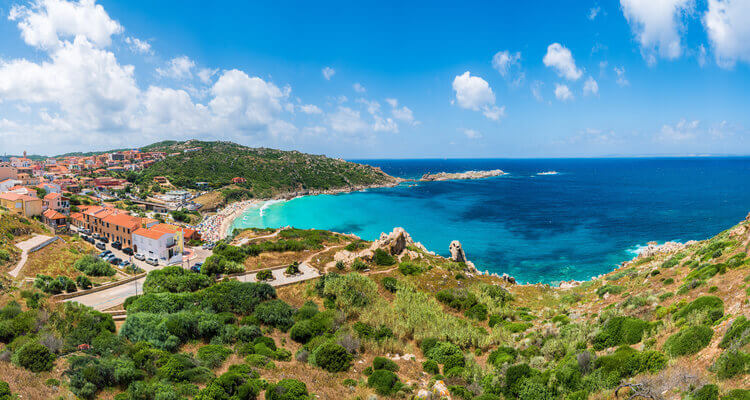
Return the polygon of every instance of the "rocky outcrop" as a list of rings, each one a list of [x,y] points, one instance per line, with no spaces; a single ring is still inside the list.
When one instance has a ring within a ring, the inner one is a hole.
[[[673,242],[670,241],[658,246],[657,242],[649,242],[646,248],[645,248],[639,253],[639,257],[650,257],[662,253],[668,253],[675,252],[681,250],[690,245],[697,243],[694,241],[690,241],[685,243]]]
[[[462,248],[461,244],[458,240],[454,240],[449,244],[449,249],[451,256],[451,260],[455,262],[466,262],[467,260],[464,252]]]
[[[359,251],[353,251],[342,250],[337,252],[334,256],[334,261],[341,261],[349,266],[357,257],[365,261],[372,261],[376,249],[383,249],[393,256],[400,259],[404,257],[411,259],[416,259],[421,257],[421,253],[409,249],[409,247],[415,248],[423,252],[432,255],[436,254],[428,250],[420,242],[415,242],[407,232],[402,227],[397,227],[390,233],[381,233],[380,238],[371,244],[369,248]]]
[[[499,169],[494,170],[478,171],[469,171],[458,173],[453,173],[441,172],[432,174],[428,173],[423,175],[419,180],[424,182],[431,181],[460,180],[480,179],[504,175],[507,173]]]

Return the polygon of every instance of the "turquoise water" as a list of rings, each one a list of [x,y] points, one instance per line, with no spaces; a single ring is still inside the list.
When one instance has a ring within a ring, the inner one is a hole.
[[[356,234],[363,238],[372,240],[398,226],[404,227],[415,239],[440,255],[447,255],[451,240],[460,240],[469,258],[481,270],[512,275],[522,282],[553,282],[572,279],[585,279],[610,271],[618,264],[633,257],[638,248],[650,241],[705,239],[736,224],[750,211],[750,158],[687,158],[680,159],[473,160],[358,160],[381,168],[391,175],[413,179],[427,172],[502,169],[510,174],[500,177],[470,181],[427,182],[339,195],[309,196],[281,202],[269,202],[250,210],[235,221],[233,228],[294,226],[300,228],[316,228]],[[558,175],[537,175],[550,170],[559,171]]]

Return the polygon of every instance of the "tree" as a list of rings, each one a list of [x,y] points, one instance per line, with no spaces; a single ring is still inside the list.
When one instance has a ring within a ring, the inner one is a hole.
[[[14,353],[13,358],[14,362],[23,367],[33,372],[50,371],[54,365],[55,356],[50,352],[48,348],[35,341],[29,341]]]

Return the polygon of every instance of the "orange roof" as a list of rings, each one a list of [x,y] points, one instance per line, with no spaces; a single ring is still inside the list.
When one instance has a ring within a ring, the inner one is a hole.
[[[140,225],[140,218],[129,215],[128,214],[122,213],[108,216],[103,219],[103,221],[111,224],[131,229],[137,229]]]
[[[43,216],[49,219],[57,220],[58,219],[66,219],[66,216],[54,210],[50,209],[47,210],[43,212]]]
[[[140,228],[138,229],[131,234],[135,235],[142,236],[150,239],[157,240],[164,236],[165,235],[169,234],[169,232],[164,232],[148,228]]]
[[[83,222],[83,214],[79,212],[77,213],[73,213],[70,215],[71,219],[72,219]]]
[[[37,198],[26,195],[14,193],[6,193],[0,194],[0,199],[3,199],[12,201],[16,201],[20,200],[27,201],[38,200]]]
[[[56,193],[50,193],[44,196],[44,200],[50,200],[55,199],[63,196],[60,195],[62,194]]]

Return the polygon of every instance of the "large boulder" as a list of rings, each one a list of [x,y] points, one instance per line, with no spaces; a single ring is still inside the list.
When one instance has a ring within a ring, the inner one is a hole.
[[[455,262],[464,263],[467,261],[464,251],[461,244],[458,240],[454,240],[449,244],[449,249],[451,256],[451,260]]]

